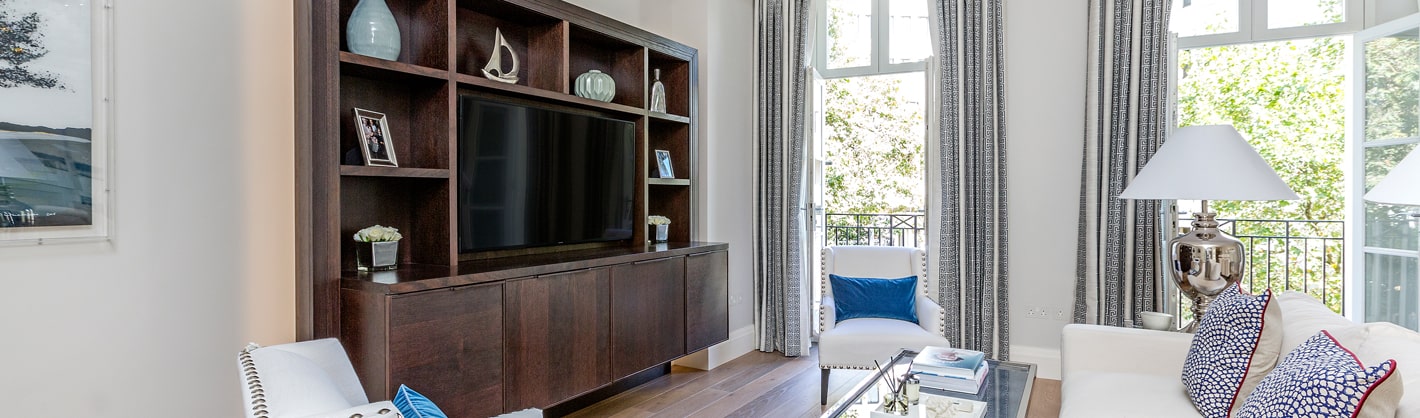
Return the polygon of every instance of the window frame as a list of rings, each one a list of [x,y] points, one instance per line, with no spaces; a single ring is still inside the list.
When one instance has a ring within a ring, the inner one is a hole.
[[[1273,29],[1268,27],[1268,11],[1272,0],[1238,0],[1238,28],[1236,32],[1178,37],[1178,49],[1186,49],[1252,43],[1331,36],[1350,35],[1363,29],[1367,20],[1365,4],[1367,0],[1343,0],[1345,15],[1343,22],[1324,24],[1299,26]]]
[[[870,23],[872,40],[869,65],[864,66],[837,68],[829,68],[827,53],[829,48],[828,35],[828,25],[827,0],[814,0],[814,8],[816,24],[813,61],[814,67],[824,79],[830,79],[895,74],[926,71],[929,57],[915,62],[890,64],[891,31],[889,27],[891,0],[871,0],[873,15]]]

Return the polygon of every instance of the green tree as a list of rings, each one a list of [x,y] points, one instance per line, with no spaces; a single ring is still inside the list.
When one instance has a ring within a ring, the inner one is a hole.
[[[920,212],[924,204],[924,125],[921,89],[907,88],[915,84],[904,79],[908,77],[924,77],[919,72],[903,75],[843,78],[827,81],[825,102],[826,158],[832,164],[825,168],[825,204],[831,213],[887,213]]]
[[[32,61],[45,56],[47,52],[42,44],[44,35],[40,30],[42,22],[37,12],[21,15],[12,15],[13,12],[5,7],[9,0],[0,0],[0,88],[22,87],[26,86],[44,89],[65,87],[53,74],[33,71],[25,66]]]
[[[1210,201],[1211,208],[1223,218],[1265,220],[1300,220],[1337,221],[1345,219],[1344,157],[1345,153],[1345,43],[1336,37],[1225,46],[1181,51],[1179,55],[1181,75],[1178,87],[1179,125],[1233,124],[1301,199],[1293,201]],[[1273,238],[1243,238],[1249,252],[1250,279],[1245,283],[1254,291],[1291,289],[1308,291],[1338,311],[1341,306],[1343,249],[1340,240],[1308,240]],[[1238,236],[1340,238],[1343,232],[1341,223],[1290,224],[1283,222],[1241,222],[1236,225]]]

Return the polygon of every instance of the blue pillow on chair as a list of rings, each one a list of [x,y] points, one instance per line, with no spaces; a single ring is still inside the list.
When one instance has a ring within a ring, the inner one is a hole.
[[[395,406],[404,417],[411,418],[448,418],[446,414],[436,406],[433,402],[423,395],[409,388],[405,385],[401,384],[396,393],[392,401]]]
[[[919,278],[911,276],[894,279],[844,277],[830,273],[829,277],[835,306],[836,321],[840,322],[844,320],[858,318],[879,318],[894,319],[918,323],[916,311],[916,284]]]

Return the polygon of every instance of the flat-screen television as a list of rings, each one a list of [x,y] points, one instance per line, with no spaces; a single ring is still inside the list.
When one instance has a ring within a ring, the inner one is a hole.
[[[459,109],[458,166],[457,196],[459,251],[463,253],[492,250],[593,242],[626,240],[631,238],[635,180],[635,124],[626,121],[470,95],[461,95]]]

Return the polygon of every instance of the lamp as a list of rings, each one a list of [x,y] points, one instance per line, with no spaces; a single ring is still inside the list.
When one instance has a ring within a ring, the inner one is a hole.
[[[1402,161],[1389,171],[1385,177],[1368,192],[1363,196],[1365,200],[1383,204],[1406,205],[1413,206],[1420,205],[1420,187],[1416,187],[1414,182],[1420,179],[1420,152],[1420,147],[1409,153]],[[1415,217],[1420,214],[1411,214]]]
[[[1202,206],[1195,216],[1190,232],[1171,239],[1168,244],[1171,277],[1182,293],[1193,301],[1194,321],[1183,329],[1192,332],[1214,298],[1224,289],[1237,283],[1244,274],[1245,251],[1240,241],[1219,230],[1216,214],[1208,211],[1207,200],[1294,200],[1299,198],[1231,125],[1211,125],[1178,128],[1163,144],[1118,197],[1124,199],[1201,200]]]

